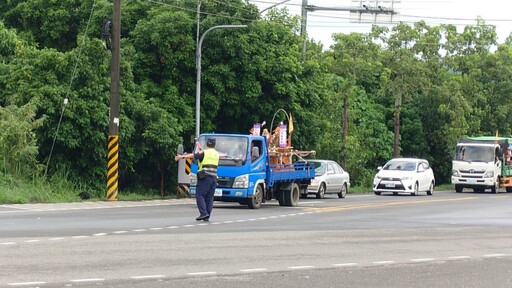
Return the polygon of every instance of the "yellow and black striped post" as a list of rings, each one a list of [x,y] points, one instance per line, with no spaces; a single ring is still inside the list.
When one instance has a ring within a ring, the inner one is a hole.
[[[178,169],[182,169],[180,172],[179,170],[177,193],[177,197],[181,197],[182,194],[184,197],[188,197],[190,194],[190,180],[189,175],[191,171],[191,167],[192,159],[190,159],[186,158],[184,162],[185,163],[184,168],[183,167],[182,165],[178,165]],[[186,175],[183,175],[183,169],[185,174]]]
[[[188,176],[189,174],[190,176],[191,168],[192,159],[187,158],[185,164],[186,164],[185,167],[185,172]]]
[[[108,156],[107,179],[107,201],[116,201],[118,196],[118,161],[119,135],[109,135],[108,146]]]

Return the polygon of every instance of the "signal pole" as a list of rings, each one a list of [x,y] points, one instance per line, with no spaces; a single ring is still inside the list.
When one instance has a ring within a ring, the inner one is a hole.
[[[111,75],[110,96],[109,119],[108,153],[107,170],[107,190],[106,201],[116,201],[118,196],[118,182],[119,138],[120,104],[120,94],[119,90],[120,82],[120,43],[121,9],[121,0],[113,0],[112,41]]]

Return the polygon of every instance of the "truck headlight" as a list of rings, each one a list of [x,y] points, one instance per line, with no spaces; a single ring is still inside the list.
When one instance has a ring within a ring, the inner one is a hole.
[[[484,175],[484,178],[493,178],[494,176],[494,171],[486,171]]]
[[[459,171],[454,169],[452,171],[452,176],[456,177],[460,177],[461,176]]]
[[[191,173],[189,174],[190,180],[190,186],[197,186],[197,175],[193,173]]]
[[[249,177],[246,173],[245,175],[241,175],[235,178],[233,184],[233,188],[244,188],[244,189],[248,188],[249,178]]]

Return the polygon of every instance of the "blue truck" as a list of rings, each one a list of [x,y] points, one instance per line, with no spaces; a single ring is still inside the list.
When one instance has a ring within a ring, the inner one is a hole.
[[[273,148],[269,149],[267,138],[263,136],[235,134],[211,134],[201,134],[197,140],[202,147],[206,147],[206,140],[211,137],[216,139],[216,149],[220,155],[218,170],[218,182],[214,197],[215,201],[236,202],[245,205],[252,209],[257,209],[267,200],[277,199],[280,206],[296,207],[301,194],[305,193],[309,184],[315,176],[314,164],[301,159],[293,163],[287,163],[282,159],[291,159],[292,149],[286,153],[280,152]],[[194,160],[191,165],[190,182],[190,195],[194,196],[196,191],[198,162]]]

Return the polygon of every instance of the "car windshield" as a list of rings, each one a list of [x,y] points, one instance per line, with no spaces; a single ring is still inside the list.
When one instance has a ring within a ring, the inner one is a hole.
[[[315,166],[315,175],[318,176],[325,174],[326,168],[326,164],[322,162],[312,162]]]
[[[383,168],[383,170],[391,170],[410,171],[415,171],[416,167],[416,163],[411,161],[390,161],[392,162],[388,162]]]
[[[454,160],[467,161],[472,162],[470,161],[479,162],[490,162],[494,161],[494,147],[490,146],[466,145],[459,145],[456,149]]]
[[[214,136],[211,135],[207,136],[202,136],[199,138],[199,142],[203,149],[206,149],[206,144],[207,138],[216,138],[216,144],[215,148],[219,154],[219,165],[232,166],[240,166],[245,162],[248,151],[248,140],[246,137],[228,136]]]

